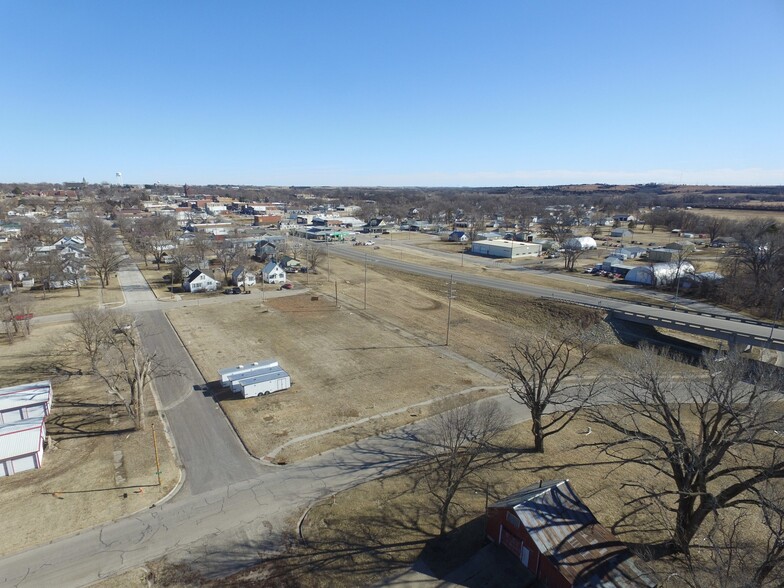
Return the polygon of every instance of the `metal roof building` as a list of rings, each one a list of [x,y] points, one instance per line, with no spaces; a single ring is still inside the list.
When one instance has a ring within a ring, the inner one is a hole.
[[[27,470],[41,468],[46,431],[43,417],[34,417],[7,424],[0,425],[0,477],[12,475]]]
[[[51,409],[52,397],[51,381],[42,381],[29,384],[4,388],[0,389],[0,424],[5,424],[33,417],[44,417],[48,415]]]
[[[686,261],[682,261],[679,268],[679,263],[657,263],[646,266],[637,266],[633,270],[629,271],[625,277],[626,281],[645,285],[658,286],[670,284],[674,282],[676,278],[680,279],[694,273],[694,268],[692,264]]]
[[[582,503],[566,479],[534,484],[488,507],[486,532],[489,539],[511,551],[538,578],[548,586],[561,588],[586,587],[627,588],[657,586],[653,577],[641,570],[633,555],[624,544],[598,522],[588,507]]]
[[[541,251],[541,245],[533,243],[513,241],[501,239],[491,240],[473,241],[471,248],[471,253],[485,256],[501,258],[514,258],[526,256],[537,256]]]

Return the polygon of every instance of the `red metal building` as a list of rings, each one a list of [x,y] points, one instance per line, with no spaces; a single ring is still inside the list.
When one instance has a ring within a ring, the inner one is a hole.
[[[512,552],[546,586],[556,588],[589,587],[603,588],[652,587],[658,585],[652,575],[643,571],[632,554],[624,544],[598,522],[588,507],[581,502],[567,480],[558,480],[534,484],[488,507],[486,533],[490,540]]]

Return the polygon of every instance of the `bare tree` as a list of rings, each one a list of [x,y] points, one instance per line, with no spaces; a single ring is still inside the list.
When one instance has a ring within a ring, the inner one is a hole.
[[[726,218],[716,217],[709,217],[706,228],[710,243],[716,240],[726,229],[728,224]]]
[[[564,269],[573,273],[576,262],[579,258],[589,250],[584,248],[577,242],[567,241],[563,247]]]
[[[41,285],[43,296],[45,300],[47,291],[51,288],[52,284],[63,280],[64,268],[64,260],[56,250],[53,250],[44,252],[33,254],[28,262],[28,270],[30,274],[34,279],[36,284]]]
[[[482,470],[490,465],[498,454],[491,446],[493,441],[508,425],[508,419],[495,401],[490,401],[479,404],[468,404],[441,413],[431,419],[426,428],[418,437],[418,452],[422,461],[414,470],[414,474],[424,483],[436,506],[441,536],[445,533],[450,519],[450,509],[459,490],[477,477]]]
[[[308,243],[303,250],[303,256],[308,264],[310,271],[317,271],[317,269],[325,259],[326,253],[320,246]]]
[[[573,236],[573,225],[572,218],[565,218],[561,216],[557,217],[547,217],[542,220],[540,224],[543,233],[546,237],[555,241],[560,245]]]
[[[212,245],[210,238],[204,232],[195,232],[194,237],[190,245],[195,256],[196,262],[199,266],[205,261]]]
[[[583,338],[572,335],[561,335],[555,336],[544,334],[515,342],[511,347],[508,356],[492,356],[509,380],[511,397],[528,408],[531,414],[531,426],[535,451],[544,453],[544,441],[547,437],[557,433],[569,424],[577,414],[597,393],[599,381],[597,377],[585,380],[581,377],[583,367],[596,346]]]
[[[181,283],[186,276],[184,276],[184,270],[189,267],[193,267],[196,257],[192,248],[185,246],[179,245],[169,252],[169,257],[171,260],[170,284],[173,288],[174,283]]]
[[[243,250],[231,242],[223,240],[224,241],[217,241],[213,244],[212,251],[219,269],[224,273],[224,283],[228,284],[229,280],[229,275],[234,267],[244,261],[245,254]]]
[[[150,354],[144,349],[138,334],[130,318],[123,315],[90,308],[74,311],[74,324],[72,335],[74,343],[73,352],[86,355],[90,362],[90,373],[104,382],[109,393],[117,398],[125,407],[128,414],[133,420],[135,430],[143,429],[145,424],[145,413],[144,392],[156,377],[174,372],[156,353]]]
[[[676,378],[669,357],[651,348],[644,348],[642,352],[626,359],[617,377],[612,395],[613,406],[593,407],[589,409],[590,420],[613,430],[617,434],[594,444],[606,454],[624,464],[636,464],[651,472],[651,476],[626,484],[636,494],[627,504],[634,509],[664,513],[672,537],[657,547],[660,553],[688,553],[692,540],[708,516],[727,508],[757,503],[756,491],[770,480],[784,477],[784,443],[776,432],[783,429],[784,419],[779,401],[782,377],[765,364],[750,365],[737,351],[707,354],[703,360],[704,378]],[[666,481],[666,487],[653,487],[648,483],[654,479]]]
[[[23,270],[28,257],[23,250],[15,243],[8,248],[0,250],[0,266],[9,276],[12,287],[19,283],[19,273]]]
[[[753,223],[749,222],[743,229],[735,246],[728,250],[722,264],[727,280],[725,287],[746,306],[765,306],[768,314],[773,315],[777,294],[784,285],[784,232],[773,222]]]
[[[29,335],[31,331],[31,321],[33,314],[34,299],[29,293],[17,291],[12,291],[1,298],[2,306],[0,309],[0,318],[3,323],[5,331],[9,344],[12,344],[17,336]]]
[[[86,261],[86,265],[97,274],[102,288],[109,285],[109,276],[117,271],[124,256],[123,252],[115,248],[117,237],[114,229],[104,220],[95,216],[86,216],[81,219],[81,224],[86,242],[90,245],[89,256]]]
[[[159,270],[164,256],[174,247],[174,239],[179,229],[174,217],[162,215],[140,219],[134,228],[134,237],[132,241],[134,250],[143,255],[146,264],[147,255],[151,255]]]

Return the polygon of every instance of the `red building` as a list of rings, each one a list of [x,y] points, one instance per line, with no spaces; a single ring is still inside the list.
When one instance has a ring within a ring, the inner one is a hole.
[[[567,480],[536,483],[488,507],[486,533],[490,540],[512,552],[528,569],[548,587],[559,588],[585,587],[598,588],[654,587],[657,583],[651,575],[642,571],[633,555],[624,544],[598,522],[588,507],[580,501]]]

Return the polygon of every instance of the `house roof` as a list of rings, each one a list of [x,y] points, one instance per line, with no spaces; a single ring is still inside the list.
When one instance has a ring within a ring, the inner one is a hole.
[[[283,255],[278,257],[278,264],[289,265],[289,264],[294,265],[300,265],[300,262],[292,257],[287,255]]]
[[[207,280],[217,281],[212,277],[201,270],[200,269],[196,269],[186,278],[185,282],[192,282],[202,274]]]
[[[276,268],[280,270],[280,271],[284,271],[279,265],[278,263],[274,262],[271,261],[266,264],[263,269],[263,273],[267,273],[268,274],[275,270]]]
[[[32,454],[39,451],[43,442],[44,432],[44,417],[34,417],[7,424],[0,425],[0,461],[2,461],[20,456]]]
[[[587,506],[580,500],[567,480],[555,480],[532,485],[492,505],[491,509],[503,508],[513,510],[540,552],[551,560],[565,578],[573,585],[620,587],[656,586],[655,582],[639,569],[631,553],[620,540],[600,524]]]

